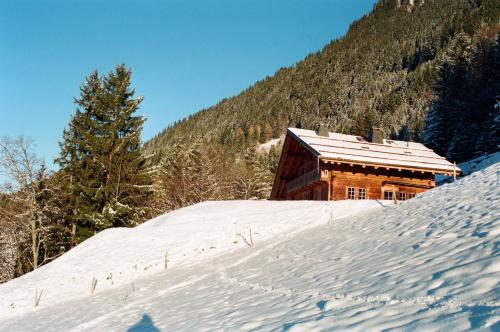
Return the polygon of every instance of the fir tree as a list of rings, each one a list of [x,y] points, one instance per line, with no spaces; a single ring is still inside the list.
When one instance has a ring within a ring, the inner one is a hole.
[[[103,79],[103,93],[101,100],[104,111],[102,122],[103,133],[99,143],[99,153],[95,153],[95,157],[104,168],[105,178],[102,194],[104,206],[102,211],[105,222],[115,226],[124,226],[133,225],[139,218],[142,211],[138,208],[144,201],[144,197],[150,192],[150,177],[145,165],[145,160],[140,150],[141,145],[140,137],[144,120],[142,116],[134,115],[143,99],[143,97],[133,98],[135,91],[130,88],[131,80],[131,71],[123,65],[118,65],[116,69]]]
[[[143,97],[133,98],[134,90],[130,88],[132,72],[123,65],[119,65],[105,77],[100,78],[97,71],[88,76],[81,88],[80,98],[74,100],[78,107],[63,135],[60,155],[57,161],[68,182],[69,202],[72,207],[72,233],[74,238],[79,226],[82,239],[94,232],[110,227],[134,225],[145,211],[141,208],[150,190],[150,178],[140,148],[140,136],[144,118],[135,114]]]

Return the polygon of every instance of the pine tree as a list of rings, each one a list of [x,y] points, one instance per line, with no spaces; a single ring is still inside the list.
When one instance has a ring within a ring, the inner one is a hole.
[[[148,195],[150,191],[150,177],[146,168],[145,161],[140,150],[140,137],[145,117],[134,115],[144,97],[133,98],[135,91],[130,88],[131,80],[131,70],[120,64],[116,69],[103,79],[103,93],[101,101],[104,112],[102,122],[103,134],[99,142],[99,153],[95,153],[95,157],[104,168],[105,180],[102,195],[104,203],[103,212],[104,220],[113,226],[129,226],[137,222],[143,212],[139,207],[144,200],[144,196]]]
[[[102,93],[102,85],[97,71],[93,71],[86,79],[80,90],[80,97],[74,99],[77,109],[71,118],[68,128],[64,130],[62,142],[60,142],[60,156],[55,160],[61,168],[60,175],[65,181],[66,200],[67,206],[72,208],[68,217],[71,227],[72,246],[82,240],[92,235],[95,229],[96,213],[100,207],[94,196],[94,192],[99,189],[102,178],[103,168],[95,162],[96,136],[98,132],[98,121],[102,118],[100,100]],[[78,239],[77,231],[82,238]]]
[[[489,151],[500,151],[500,95],[499,95],[491,113],[490,114],[490,119],[491,119],[489,128],[488,132],[488,136],[490,144]]]
[[[273,137],[273,129],[271,125],[267,122],[264,127],[262,143],[264,143],[270,141]]]
[[[68,183],[69,201],[72,207],[72,234],[75,239],[77,227],[82,239],[97,231],[110,227],[135,225],[145,211],[139,206],[144,205],[145,197],[149,194],[151,181],[145,165],[145,160],[140,151],[140,136],[144,118],[135,114],[143,97],[133,98],[134,90],[130,88],[132,72],[123,65],[119,65],[105,77],[100,78],[97,71],[88,76],[81,88],[80,98],[74,100],[78,107],[63,135],[60,155],[57,160]]]

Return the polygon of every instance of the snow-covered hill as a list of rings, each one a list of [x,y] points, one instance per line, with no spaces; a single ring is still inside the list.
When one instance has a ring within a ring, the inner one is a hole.
[[[206,202],[172,212],[151,220],[135,228],[116,228],[106,230],[89,239],[53,262],[0,286],[0,319],[33,311],[35,293],[42,293],[39,305],[40,309],[57,303],[91,295],[91,287],[94,277],[97,282],[94,293],[134,283],[138,278],[165,271],[165,258],[167,262],[167,270],[176,270],[193,264],[205,262],[209,259],[234,250],[251,246],[276,237],[286,237],[305,229],[357,213],[383,206],[376,201],[344,202],[329,203],[321,202],[226,201],[228,202]]]
[[[459,178],[470,175],[474,172],[481,170],[494,164],[500,162],[500,152],[494,152],[496,153],[487,154],[470,160],[459,164],[458,165],[461,171]],[[444,183],[448,183],[453,182],[453,177],[451,176],[440,175],[436,175],[435,179],[438,186]]]
[[[458,331],[471,329],[496,330],[500,329],[500,208],[500,163],[450,184],[446,184],[404,203],[384,206],[375,201],[341,202],[215,202],[200,204],[165,215],[134,229],[109,230],[87,241],[52,263],[34,272],[0,286],[0,331],[50,330],[176,330],[192,331],[235,330],[362,330],[408,329]],[[38,308],[33,309],[35,288],[43,291]],[[98,280],[94,295],[89,295],[93,276]],[[164,251],[168,251],[168,270],[164,270]]]

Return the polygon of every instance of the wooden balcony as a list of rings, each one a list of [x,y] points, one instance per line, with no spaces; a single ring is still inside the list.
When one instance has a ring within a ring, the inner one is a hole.
[[[328,170],[321,170],[315,169],[302,175],[292,180],[287,183],[287,193],[293,192],[301,188],[308,187],[322,181],[328,181]]]

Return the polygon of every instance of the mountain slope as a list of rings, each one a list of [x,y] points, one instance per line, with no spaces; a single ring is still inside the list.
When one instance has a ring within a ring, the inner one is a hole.
[[[328,44],[320,51],[310,55],[292,67],[280,69],[274,76],[263,79],[236,96],[225,99],[214,106],[194,114],[174,124],[144,144],[144,152],[156,173],[154,198],[148,201],[149,218],[164,212],[206,200],[265,199],[269,197],[280,154],[280,144],[267,150],[258,147],[282,136],[288,127],[315,129],[322,125],[335,132],[366,136],[373,126],[383,128],[385,137],[421,142],[449,160],[459,162],[498,151],[500,144],[500,118],[499,114],[500,68],[500,3],[496,0],[471,1],[467,0],[414,1],[392,0],[379,0],[371,13],[353,23],[345,36]]]
[[[478,1],[456,0],[432,1],[413,1],[414,5],[401,6],[401,1],[385,0],[377,3],[370,14],[353,23],[345,36],[328,44],[320,51],[312,54],[292,67],[280,69],[274,76],[263,79],[237,96],[226,99],[175,124],[145,144],[146,151],[159,153],[174,142],[199,137],[221,144],[233,152],[241,149],[242,141],[258,139],[265,141],[270,138],[264,132],[266,127],[271,127],[272,136],[279,137],[289,126],[313,129],[322,124],[337,132],[365,135],[373,125],[381,127],[393,138],[421,140],[427,112],[433,99],[433,88],[442,77],[441,64],[451,58],[460,57],[459,51],[463,45],[458,42],[463,34],[489,36],[496,43],[495,38],[500,18],[500,7],[495,0]],[[496,94],[492,101],[484,100],[487,108],[494,105]]]
[[[42,304],[36,310],[24,308],[22,316],[0,321],[0,330],[10,331],[33,330],[152,330],[156,329],[181,331],[204,330],[320,330],[332,328],[336,330],[361,330],[406,329],[463,331],[472,329],[497,330],[500,326],[500,272],[498,240],[500,233],[500,164],[497,163],[460,180],[431,190],[412,200],[324,223],[324,218],[314,227],[296,232],[283,228],[272,237],[256,241],[254,246],[228,252],[224,255],[202,260],[136,279],[134,283],[97,293],[93,296],[61,302],[52,306]],[[157,231],[185,217],[202,225],[204,216],[209,224],[218,225],[217,215],[228,224],[234,219],[251,220],[259,225],[286,224],[292,214],[294,225],[309,225],[308,213],[321,213],[320,207],[330,207],[335,216],[337,204],[353,204],[353,202],[324,203],[306,202],[291,202],[298,210],[282,209],[282,202],[203,203],[131,230],[139,233],[148,228]],[[266,204],[270,207],[265,213],[252,211],[259,204]],[[10,282],[0,288],[1,305],[5,305],[5,286],[14,283]],[[228,204],[226,209],[210,209],[216,204]],[[96,237],[94,244],[104,242]],[[122,248],[133,252],[135,247]],[[16,286],[23,287],[21,278]],[[218,228],[207,226],[216,233]]]
[[[279,158],[279,145],[266,151],[257,147],[283,135],[288,127],[315,129],[321,124],[336,132],[366,136],[372,126],[383,128],[386,137],[421,142],[449,160],[459,162],[497,151],[500,146],[500,119],[499,115],[500,67],[500,3],[496,0],[469,1],[463,0],[421,1],[379,0],[371,13],[353,23],[345,36],[328,44],[320,51],[310,55],[292,67],[283,68],[237,95],[174,124],[144,144],[144,151],[156,171],[154,198],[149,201],[151,216],[208,199],[216,200],[268,198]]]

